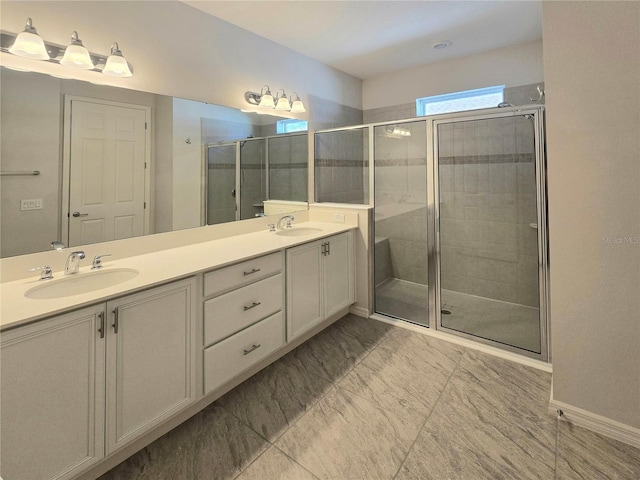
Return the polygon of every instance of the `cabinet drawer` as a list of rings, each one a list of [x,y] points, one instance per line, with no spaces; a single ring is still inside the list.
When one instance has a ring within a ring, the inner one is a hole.
[[[204,350],[204,370],[205,394],[211,391],[250,367],[284,345],[285,338],[284,331],[284,319],[281,311],[262,321]]]
[[[283,289],[282,273],[208,300],[204,304],[204,317],[205,345],[210,345],[282,309]]]
[[[222,293],[241,286],[272,275],[281,271],[282,265],[282,255],[280,251],[272,254],[250,260],[204,274],[204,296],[206,297]]]

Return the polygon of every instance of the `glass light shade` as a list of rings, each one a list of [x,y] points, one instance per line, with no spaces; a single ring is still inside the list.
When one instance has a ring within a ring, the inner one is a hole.
[[[274,108],[275,104],[273,97],[270,93],[269,93],[262,95],[259,104],[260,107]]]
[[[43,39],[39,35],[25,31],[23,31],[17,36],[13,45],[8,49],[10,53],[18,56],[41,60],[49,60],[50,57],[46,50]]]
[[[302,101],[299,98],[292,102],[291,111],[293,113],[301,113],[306,112],[306,110],[304,106]]]
[[[120,55],[110,55],[107,59],[106,63],[102,72],[105,75],[115,77],[131,77],[132,73],[125,58]]]
[[[280,97],[277,101],[275,108],[276,110],[285,111],[289,111],[291,108],[288,98],[284,97]]]
[[[88,51],[84,46],[71,44],[66,49],[63,57],[59,64],[74,68],[89,70],[95,68],[94,64],[93,64]]]

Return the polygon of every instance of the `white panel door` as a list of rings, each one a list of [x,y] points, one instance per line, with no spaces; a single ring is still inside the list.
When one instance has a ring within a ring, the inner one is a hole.
[[[146,133],[146,109],[118,106],[73,99],[71,103],[70,164],[69,181],[69,246],[79,245],[139,236],[144,233]]]

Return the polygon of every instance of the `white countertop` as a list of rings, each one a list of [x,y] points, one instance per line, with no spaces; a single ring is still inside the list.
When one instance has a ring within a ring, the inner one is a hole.
[[[44,300],[26,298],[25,292],[35,286],[43,284],[36,272],[33,277],[0,284],[0,329],[6,329],[66,311],[97,303],[179,278],[185,277],[293,246],[357,228],[353,225],[315,222],[296,223],[293,228],[302,228],[306,227],[319,228],[320,232],[302,236],[287,236],[277,235],[273,232],[263,231],[239,235],[121,259],[105,258],[103,262],[104,270],[112,268],[131,268],[141,272],[134,278],[122,283],[83,294]],[[54,282],[66,278],[63,271],[53,271],[54,279],[46,282]],[[78,278],[84,273],[91,271],[90,264],[81,266]]]

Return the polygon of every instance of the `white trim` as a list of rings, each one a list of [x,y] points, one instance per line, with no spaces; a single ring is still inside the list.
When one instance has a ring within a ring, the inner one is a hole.
[[[368,318],[370,317],[370,313],[368,309],[364,307],[360,306],[358,306],[354,304],[349,307],[349,312],[357,316],[364,318]]]
[[[452,343],[476,350],[504,359],[546,372],[552,373],[552,365],[539,360],[529,358],[524,356],[470,340],[440,331],[412,324],[403,320],[399,320],[382,316],[374,313],[371,318],[419,333]]]
[[[553,388],[549,405],[549,411],[557,415],[558,410],[562,410],[561,420],[567,421],[572,424],[579,426],[640,449],[640,429],[632,427],[602,416],[559,401],[553,399]]]

